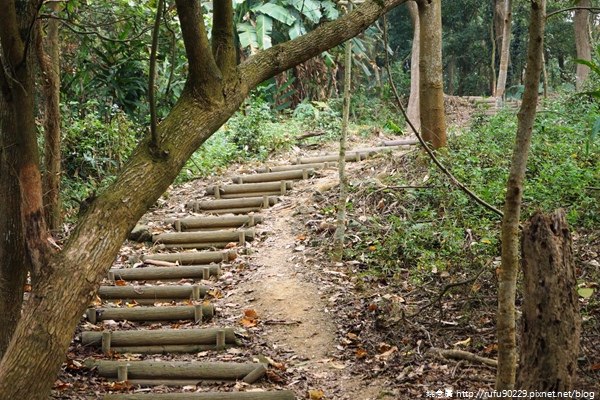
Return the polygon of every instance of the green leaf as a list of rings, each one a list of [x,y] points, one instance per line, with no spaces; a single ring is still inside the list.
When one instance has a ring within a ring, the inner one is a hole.
[[[291,26],[297,20],[288,10],[281,6],[273,3],[267,3],[263,4],[259,4],[251,8],[256,13],[261,13],[267,15],[276,20],[286,25]]]
[[[246,22],[242,23],[237,23],[237,31],[241,46],[244,48],[250,47],[251,48],[258,48],[257,36],[255,28],[250,24]]]
[[[338,18],[339,16],[339,12],[336,7],[336,5],[333,1],[326,0],[321,3],[324,12],[326,17],[330,20],[334,20]]]
[[[304,25],[301,21],[300,19],[297,19],[293,25],[289,30],[289,35],[292,40],[296,38],[305,34],[306,34],[306,29]]]
[[[594,289],[592,288],[579,288],[578,291],[579,296],[586,299],[591,297],[594,291]]]
[[[314,0],[293,0],[292,4],[295,9],[302,15],[314,23],[318,23],[321,19],[322,15],[320,11],[320,6],[318,2]]]
[[[256,21],[256,34],[258,43],[258,47],[263,50],[271,47],[271,41],[272,25],[273,21],[272,18],[266,15],[258,15]]]
[[[590,69],[594,71],[594,73],[600,76],[600,67],[594,63],[590,61],[583,59],[574,59],[571,61],[579,64],[588,66]]]
[[[334,69],[335,67],[335,61],[331,54],[328,52],[323,52],[322,55],[325,63],[329,68]]]

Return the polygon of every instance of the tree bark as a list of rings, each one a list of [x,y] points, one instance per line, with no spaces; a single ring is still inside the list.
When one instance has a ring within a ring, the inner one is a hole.
[[[581,328],[581,319],[576,288],[577,283],[570,230],[566,218],[564,210],[560,209],[550,216],[545,216],[537,212],[523,231],[522,245],[523,291],[521,354],[519,366],[518,388],[526,390],[564,392],[573,390],[576,381],[577,361]]]
[[[512,0],[505,0],[503,15],[502,43],[500,49],[500,64],[498,74],[497,85],[495,95],[498,98],[503,98],[505,92],[506,86],[508,67],[510,56],[511,27],[512,13]]]
[[[421,133],[424,140],[430,143],[434,150],[446,147],[446,130],[443,95],[442,47],[441,0],[418,0],[418,4],[420,27],[420,57],[419,64],[420,92],[419,97],[420,107]]]
[[[16,128],[16,119],[10,93],[10,89],[0,60],[0,100],[0,203],[3,207],[0,211],[0,231],[3,235],[0,244],[0,359],[8,346],[9,341],[19,321],[24,289],[27,277],[28,263],[26,258],[25,245],[20,215],[21,199],[18,177],[16,172],[20,157],[19,152],[19,145],[20,137]]]
[[[577,9],[574,14],[574,33],[577,59],[584,59],[590,61],[591,59],[590,27],[589,17],[590,11],[586,9]],[[590,70],[588,66],[580,64],[576,64],[576,90],[580,90],[583,82],[588,78]],[[591,7],[591,0],[581,0],[577,3],[579,7]]]
[[[507,390],[515,388],[516,359],[516,340],[514,307],[518,266],[519,222],[524,180],[536,109],[541,69],[546,8],[546,0],[531,0],[531,13],[529,29],[529,38],[528,57],[522,106],[518,114],[518,127],[509,175],[502,224],[501,270],[499,278],[497,324],[498,346],[498,364],[496,390]]]
[[[41,22],[37,23],[38,31],[36,42],[36,55],[42,81],[42,88],[44,112],[44,155],[43,192],[44,214],[48,228],[53,231],[58,231],[61,226],[61,210],[60,187],[61,159],[60,139],[61,131],[60,98],[60,66],[59,57],[60,53],[59,36],[59,20],[54,18],[48,19],[46,36],[44,38]],[[60,8],[62,3],[52,1],[49,5],[51,12],[57,12]]]
[[[0,1],[0,15],[4,16],[0,29],[0,41],[5,60],[10,63],[2,70],[16,72],[10,79],[20,85],[9,86],[9,93],[20,115],[14,130],[21,135],[18,148],[23,164],[18,170],[24,199],[22,213],[27,229],[27,253],[34,267],[32,291],[0,365],[0,399],[46,399],[65,354],[76,326],[115,258],[124,239],[147,209],[155,202],[174,180],[188,158],[207,139],[238,109],[251,89],[263,81],[355,36],[388,11],[407,0],[387,0],[367,1],[356,10],[303,36],[260,52],[234,68],[230,72],[219,70],[204,29],[201,8],[197,0],[176,0],[189,64],[189,76],[182,95],[170,113],[157,128],[157,146],[151,146],[149,137],[142,139],[113,183],[90,204],[60,251],[55,253],[48,248],[42,207],[41,182],[37,158],[32,84],[27,68],[29,59],[25,52],[25,41],[17,33],[30,30],[19,30],[16,22],[25,12],[26,26],[32,26],[33,18],[27,13],[39,10],[40,0],[17,6],[13,0]],[[36,368],[31,367],[32,359],[36,359]]]
[[[421,126],[420,115],[420,101],[419,97],[420,83],[419,75],[420,51],[420,28],[418,7],[416,3],[411,1],[406,3],[410,16],[411,21],[413,28],[413,40],[411,54],[411,71],[410,80],[411,82],[409,100],[407,108],[407,114],[409,119],[417,131],[419,131]],[[406,129],[410,132],[410,126]]]

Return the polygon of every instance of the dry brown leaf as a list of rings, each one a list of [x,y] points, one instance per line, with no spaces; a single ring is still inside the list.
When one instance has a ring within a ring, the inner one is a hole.
[[[268,379],[271,381],[278,383],[284,383],[284,381],[277,373],[272,370],[267,370],[266,374]]]
[[[244,313],[246,317],[256,319],[259,317],[257,312],[253,309],[248,309],[247,311],[246,309]]]
[[[358,336],[356,334],[352,333],[349,332],[347,335],[349,339],[354,340],[358,340]]]
[[[257,321],[256,319],[242,318],[240,322],[242,326],[249,328],[249,327],[253,327],[257,325]]]
[[[367,351],[363,349],[358,349],[355,354],[356,358],[362,358],[367,356]]]
[[[309,396],[310,400],[320,400],[324,397],[324,393],[322,390],[318,390],[314,389],[309,391]]]
[[[484,350],[486,354],[490,354],[491,353],[498,350],[498,344],[492,344],[487,346],[486,346],[485,350]]]
[[[225,249],[230,249],[235,248],[238,244],[239,243],[233,242],[229,242],[225,247]]]
[[[213,297],[217,299],[219,299],[223,297],[222,291],[219,289],[212,289],[208,291],[208,294]]]
[[[115,285],[118,286],[127,286],[127,282],[124,280],[115,280]]]
[[[392,346],[386,343],[380,343],[377,348],[380,353],[384,353],[392,348]]]
[[[306,239],[306,235],[300,235],[296,237],[296,241],[297,240],[301,241]]]

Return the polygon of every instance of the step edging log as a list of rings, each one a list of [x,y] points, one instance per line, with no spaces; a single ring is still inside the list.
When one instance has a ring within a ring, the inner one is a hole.
[[[311,168],[307,168],[305,169],[263,173],[242,175],[233,176],[231,179],[236,184],[265,182],[279,181],[300,180],[307,179],[315,175],[315,170]]]
[[[226,250],[222,251],[203,252],[187,253],[154,254],[140,256],[140,261],[152,260],[178,263],[181,265],[195,265],[217,263],[224,261],[226,262],[235,260],[237,253],[233,250]]]
[[[176,400],[180,399],[185,400],[297,400],[294,391],[284,390],[279,391],[263,391],[241,392],[213,392],[191,393],[157,393],[135,394],[110,394],[102,398],[108,400],[169,400],[173,399]]]
[[[240,228],[245,226],[252,227],[263,222],[263,215],[248,215],[246,216],[226,216],[212,217],[190,218],[175,219],[175,218],[165,220],[164,223],[173,227],[176,231],[180,232],[195,229],[199,230],[206,229],[233,228]]]
[[[255,234],[254,229],[246,229],[244,230],[238,230],[234,231],[228,230],[189,232],[174,232],[157,234],[153,235],[153,242],[156,244],[178,244],[195,243],[234,242],[239,240],[241,234],[245,235],[245,240],[250,241],[254,240]]]
[[[141,307],[125,308],[109,307],[111,308],[89,308],[86,313],[89,322],[95,324],[99,321],[109,320],[148,321],[192,320],[197,323],[210,319],[214,316],[215,310],[213,303],[206,305],[184,306]]]
[[[252,384],[265,375],[267,369],[264,363],[238,363],[216,362],[165,362],[143,361],[114,361],[87,359],[83,364],[89,368],[96,367],[99,375],[108,378],[117,378],[119,367],[127,366],[127,380],[146,380],[161,379],[165,381],[170,379],[183,380],[215,380],[234,381],[241,380],[246,383]]]
[[[218,192],[220,196],[235,194],[247,194],[265,192],[276,192],[279,194],[283,194],[281,189],[289,190],[293,189],[293,181],[281,180],[283,181],[275,181],[251,183],[216,185],[209,185],[206,189],[206,195],[216,195]]]
[[[195,329],[173,330],[168,329],[154,330],[114,331],[83,331],[81,338],[82,344],[86,346],[93,345],[97,346],[102,344],[103,336],[103,332],[110,332],[111,340],[111,346],[137,346],[157,344],[166,345],[200,344],[204,345],[216,343],[219,332],[223,332],[225,339],[225,344],[236,344],[237,342],[233,328],[210,328],[208,329]]]
[[[133,268],[113,269],[109,270],[109,280],[116,280],[135,281],[148,280],[152,281],[159,280],[190,279],[207,279],[211,276],[219,276],[221,273],[221,267],[217,264],[209,265],[190,265],[167,267],[153,267]]]
[[[178,299],[185,299],[198,300],[206,296],[211,287],[203,285],[199,285],[183,286],[179,285],[163,286],[147,285],[149,286],[128,285],[130,286],[102,286],[99,288],[98,295],[101,299],[108,299],[112,300],[119,299],[135,300]]]
[[[204,212],[214,213],[218,210],[237,209],[244,209],[267,208],[274,205],[278,202],[278,198],[275,196],[265,196],[262,198],[258,197],[231,199],[218,199],[212,200],[192,201],[188,202],[186,206],[188,209],[192,209],[197,212],[201,211]]]

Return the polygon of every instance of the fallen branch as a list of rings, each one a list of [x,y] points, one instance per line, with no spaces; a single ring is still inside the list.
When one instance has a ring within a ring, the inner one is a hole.
[[[327,133],[325,130],[320,130],[316,131],[308,132],[295,138],[296,141],[298,141],[312,137],[316,137],[324,135]]]
[[[496,360],[491,359],[479,356],[469,352],[460,350],[444,350],[437,348],[432,347],[427,352],[440,356],[444,358],[465,360],[479,363],[494,367],[497,367],[498,363]]]

